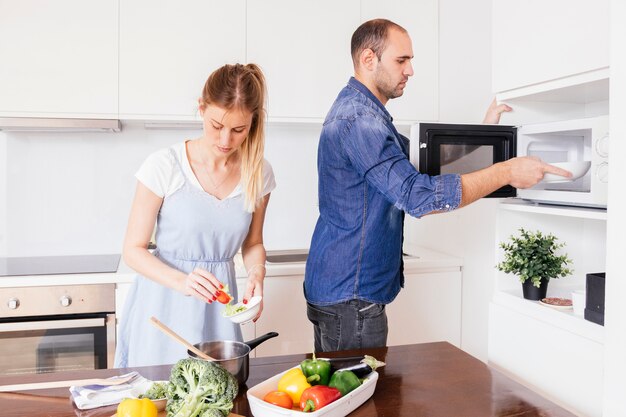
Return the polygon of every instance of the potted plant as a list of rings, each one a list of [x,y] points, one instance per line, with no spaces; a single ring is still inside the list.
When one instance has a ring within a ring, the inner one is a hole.
[[[505,251],[504,261],[496,265],[497,269],[506,273],[512,273],[517,275],[522,283],[524,298],[531,300],[540,300],[546,297],[548,283],[550,279],[564,277],[572,273],[572,270],[566,267],[571,261],[566,254],[557,255],[556,251],[564,247],[565,243],[557,243],[558,238],[551,234],[544,235],[541,231],[530,232],[520,227],[520,236],[511,236],[509,242],[501,242],[499,246]]]

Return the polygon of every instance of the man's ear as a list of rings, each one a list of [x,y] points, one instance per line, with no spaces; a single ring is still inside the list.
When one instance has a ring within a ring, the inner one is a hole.
[[[378,61],[377,57],[373,50],[366,48],[361,53],[359,59],[360,66],[365,69],[369,71],[374,70],[375,66]]]

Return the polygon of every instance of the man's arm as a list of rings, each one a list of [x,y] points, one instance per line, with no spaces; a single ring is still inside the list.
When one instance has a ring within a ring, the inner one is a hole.
[[[463,207],[485,196],[506,185],[510,185],[517,188],[529,188],[541,181],[545,173],[551,173],[567,177],[571,177],[571,173],[560,168],[545,163],[537,158],[529,157],[518,157],[501,162],[484,169],[461,175],[462,192],[461,203],[459,207]]]

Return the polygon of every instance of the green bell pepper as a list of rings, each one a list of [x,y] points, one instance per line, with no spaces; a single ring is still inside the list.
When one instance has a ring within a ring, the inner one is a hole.
[[[329,361],[321,359],[316,359],[314,352],[312,359],[307,359],[301,362],[300,366],[304,374],[307,378],[307,382],[308,382],[312,385],[328,385],[330,379],[331,371],[331,364]]]
[[[344,396],[361,385],[361,382],[354,372],[350,371],[336,371],[332,376],[328,386],[336,388],[341,392],[342,396]]]

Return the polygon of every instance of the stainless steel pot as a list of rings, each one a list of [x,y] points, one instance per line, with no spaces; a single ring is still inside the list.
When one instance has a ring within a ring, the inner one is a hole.
[[[279,333],[271,332],[247,342],[227,341],[212,341],[199,343],[194,345],[199,350],[216,359],[214,362],[218,363],[231,373],[242,386],[247,381],[249,373],[249,355],[250,351],[266,340],[277,337]],[[190,357],[199,358],[196,354],[189,350],[187,352]]]

